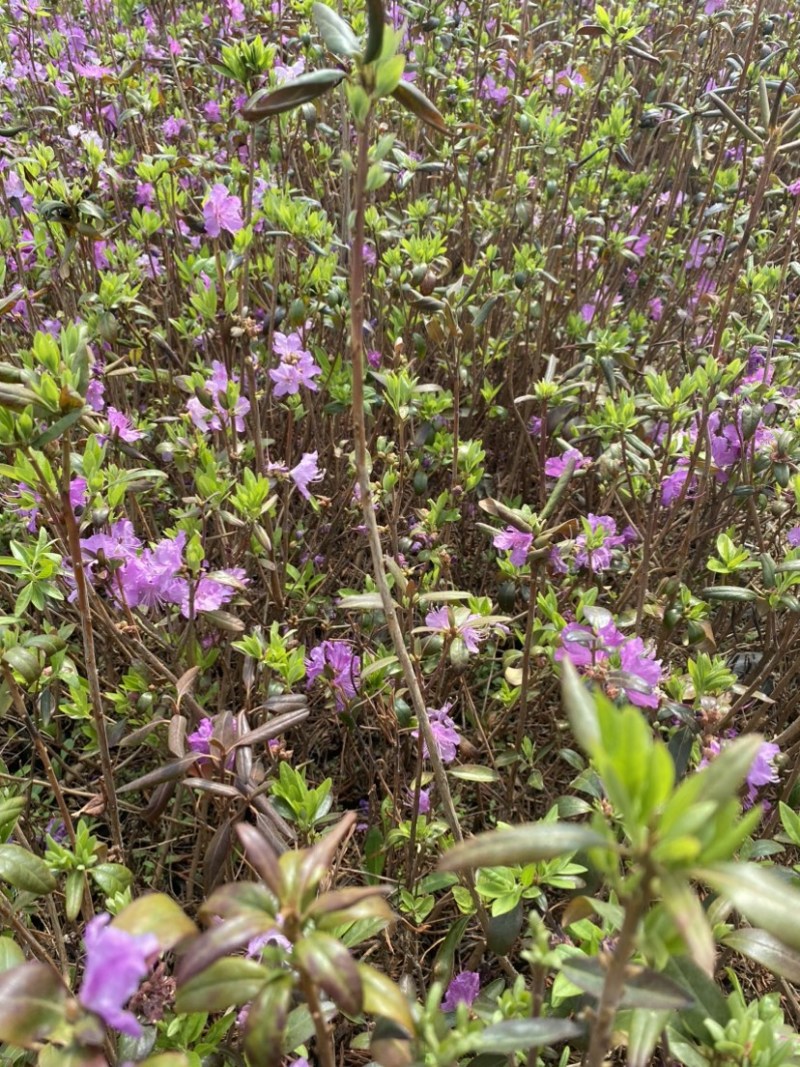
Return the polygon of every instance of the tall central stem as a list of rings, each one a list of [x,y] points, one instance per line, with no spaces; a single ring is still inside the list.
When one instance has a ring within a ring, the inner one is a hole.
[[[363,251],[365,235],[366,184],[369,164],[369,137],[370,117],[369,113],[358,132],[356,173],[354,194],[355,217],[350,250],[350,302],[352,361],[353,368],[352,403],[357,481],[371,555],[374,576],[392,642],[431,763],[435,781],[449,827],[457,842],[463,839],[445,771],[432,730],[418,676],[405,642],[388,582],[371,488],[364,401],[364,358],[363,337],[364,315],[364,266]]]

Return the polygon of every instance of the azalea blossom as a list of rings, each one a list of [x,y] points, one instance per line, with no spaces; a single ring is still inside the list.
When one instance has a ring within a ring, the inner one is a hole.
[[[660,701],[659,685],[663,676],[662,664],[646,647],[640,637],[627,637],[614,625],[611,613],[599,608],[591,608],[584,610],[592,625],[569,623],[561,633],[561,646],[555,653],[554,659],[558,662],[568,658],[579,671],[599,684],[614,698],[623,693],[629,702],[640,707],[657,708]]]
[[[110,925],[110,915],[100,913],[88,922],[84,935],[84,944],[86,948],[86,966],[78,998],[83,1007],[99,1016],[108,1027],[135,1038],[142,1035],[142,1027],[133,1014],[123,1008],[150,970],[149,958],[159,951],[159,943],[154,934],[132,935]]]
[[[443,763],[450,763],[455,760],[458,748],[461,743],[461,738],[454,721],[449,714],[452,704],[447,702],[441,709],[428,709],[428,715],[433,737],[439,755]],[[426,740],[423,744],[423,758],[430,759],[430,754]],[[417,729],[412,732],[412,736],[417,740],[421,732]]]
[[[360,681],[361,661],[347,642],[339,640],[326,640],[312,650],[305,661],[307,680],[309,689],[320,675],[324,675],[330,682],[333,689],[337,710],[343,711],[346,703],[356,696]]]
[[[445,1012],[452,1012],[456,1010],[458,1004],[463,1003],[470,1007],[477,998],[480,991],[480,976],[478,972],[464,971],[453,977],[448,986],[441,1005],[441,1010]]]
[[[318,387],[314,380],[321,372],[309,351],[304,348],[300,336],[297,332],[287,335],[276,331],[273,337],[273,351],[279,356],[281,361],[277,368],[270,369],[268,373],[275,384],[274,395],[278,397],[297,394],[302,386],[316,392]]]
[[[241,213],[242,207],[240,198],[229,193],[225,185],[217,182],[212,188],[203,206],[206,233],[211,237],[218,237],[223,230],[233,234],[242,229],[244,224]]]
[[[493,540],[494,547],[502,551],[509,551],[511,564],[519,568],[526,563],[528,554],[533,541],[532,533],[526,533],[509,526],[503,531],[495,536]]]
[[[300,493],[307,500],[311,500],[311,495],[307,486],[322,479],[323,473],[318,466],[318,453],[315,451],[311,453],[304,453],[299,463],[287,472]]]
[[[591,464],[591,459],[585,456],[577,449],[572,448],[567,450],[562,456],[552,457],[546,460],[545,465],[545,475],[552,478],[558,478],[562,476],[568,468],[569,464],[574,462],[574,472]]]

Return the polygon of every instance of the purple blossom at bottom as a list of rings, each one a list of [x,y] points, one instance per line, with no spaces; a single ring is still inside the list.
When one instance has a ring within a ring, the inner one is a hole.
[[[108,406],[106,414],[109,425],[109,435],[98,434],[98,440],[102,443],[110,439],[118,439],[130,444],[140,439],[144,436],[143,432],[135,429],[129,417],[112,406]]]
[[[78,998],[83,1007],[99,1016],[108,1027],[132,1037],[140,1037],[143,1029],[132,1013],[124,1010],[124,1006],[138,988],[141,981],[151,969],[148,959],[160,950],[156,935],[146,934],[135,936],[111,926],[109,914],[99,914],[87,924],[84,935],[84,943],[86,950],[86,966]]]
[[[661,507],[669,507],[680,497],[689,474],[688,463],[683,466],[680,460],[677,468],[661,481]],[[697,478],[693,475],[686,491],[685,499],[691,499],[697,488]]]
[[[788,531],[786,536],[788,544],[793,548],[800,547],[800,525],[799,525],[792,528]]]
[[[306,500],[311,500],[311,495],[308,486],[322,479],[323,474],[318,465],[318,453],[315,451],[311,453],[304,453],[299,463],[288,472],[297,489]]]
[[[301,385],[312,391],[318,391],[318,386],[314,380],[321,372],[311,353],[304,348],[300,334],[296,332],[286,335],[280,332],[275,332],[272,344],[274,353],[280,357],[280,362],[277,368],[268,370],[269,376],[275,384],[273,391],[275,397],[298,394]]]
[[[458,748],[461,743],[461,738],[454,721],[449,714],[452,704],[446,703],[441,709],[429,709],[428,713],[431,729],[439,756],[444,763],[450,763],[455,760]],[[427,743],[423,741],[423,757],[429,759],[430,755]],[[417,729],[412,732],[412,737],[418,739],[421,732]]]
[[[464,971],[454,977],[449,984],[441,1005],[441,1010],[445,1012],[454,1012],[459,1004],[463,1003],[470,1007],[477,998],[480,991],[480,976],[478,972]]]
[[[245,431],[245,416],[252,410],[249,399],[238,394],[237,390],[229,390],[229,384],[237,385],[239,380],[237,375],[229,376],[223,363],[215,360],[212,364],[212,374],[205,386],[209,401],[205,405],[198,396],[191,397],[187,403],[187,411],[194,425],[204,433],[214,430],[219,430],[232,424],[237,433]],[[224,405],[221,398],[225,399]]]

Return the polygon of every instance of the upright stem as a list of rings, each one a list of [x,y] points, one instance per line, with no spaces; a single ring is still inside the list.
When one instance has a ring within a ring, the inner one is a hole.
[[[74,575],[83,642],[87,679],[89,687],[93,718],[98,743],[104,791],[112,840],[122,858],[123,852],[123,841],[113,774],[113,770],[103,709],[103,702],[95,652],[92,619],[83,564],[78,527],[69,498],[70,462],[69,435],[63,437],[63,464],[61,498],[63,516]]]
[[[316,1052],[320,1067],[336,1067],[335,1054],[330,1031],[323,1015],[315,985],[309,975],[301,970],[300,975],[300,984],[314,1025],[316,1038]]]
[[[636,946],[636,935],[639,923],[649,900],[649,884],[647,880],[627,903],[622,927],[613,954],[609,963],[591,1035],[585,1067],[602,1067],[611,1042],[614,1020],[623,992],[626,966]]]
[[[363,339],[364,311],[364,275],[363,250],[365,230],[366,184],[368,165],[370,115],[358,132],[357,162],[354,193],[355,217],[350,248],[350,293],[351,337],[353,369],[352,404],[355,444],[356,472],[375,579],[392,642],[432,766],[435,781],[449,827],[457,842],[463,839],[445,771],[430,724],[425,701],[412,659],[407,649],[388,582],[370,483],[370,474],[364,404],[364,362]]]

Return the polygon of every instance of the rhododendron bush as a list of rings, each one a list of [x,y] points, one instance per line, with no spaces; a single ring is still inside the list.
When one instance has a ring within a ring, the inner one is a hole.
[[[800,814],[798,696],[800,684],[800,256],[800,40],[795,10],[779,0],[616,4],[446,0],[148,2],[9,0],[0,18],[0,713],[0,1062],[55,1067],[348,1064],[602,1067],[602,1063],[779,1066],[800,1062]]]

